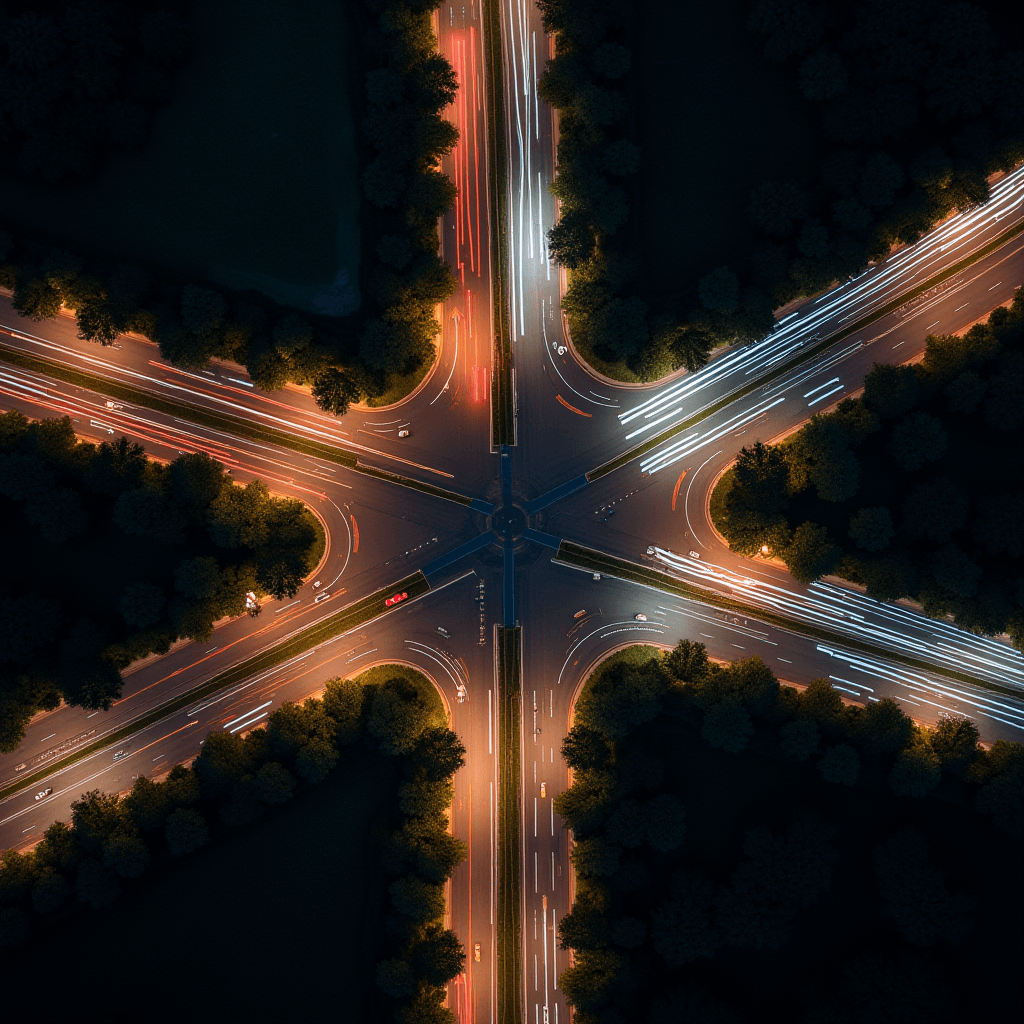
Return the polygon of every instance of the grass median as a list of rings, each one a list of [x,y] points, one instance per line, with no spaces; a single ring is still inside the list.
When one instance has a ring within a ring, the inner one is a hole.
[[[428,483],[360,463],[357,455],[344,449],[313,440],[306,439],[275,428],[262,426],[245,419],[166,398],[149,391],[24,352],[0,343],[0,360],[100,394],[125,401],[193,423],[259,442],[270,443],[306,455],[344,466],[354,471],[467,506],[471,504],[471,498]]]
[[[47,778],[96,752],[121,741],[173,714],[185,709],[195,701],[270,668],[338,636],[383,614],[386,610],[385,600],[397,591],[407,593],[410,600],[429,592],[430,586],[422,572],[417,572],[354,603],[331,616],[304,629],[292,637],[228,669],[202,684],[168,701],[140,718],[80,749],[18,780],[0,791],[0,800]]]
[[[498,968],[497,1003],[499,1024],[518,1024],[523,1018],[522,1004],[523,978],[522,974],[520,816],[521,628],[497,627],[498,724],[499,779],[498,832],[497,964]]]
[[[586,474],[588,481],[592,482],[626,465],[738,400],[752,393],[784,375],[797,366],[812,359],[834,345],[864,329],[918,296],[937,286],[985,257],[1024,232],[1024,220],[994,239],[921,284],[813,346],[801,352],[769,373],[756,379],[725,396],[710,406]]]
[[[937,665],[811,625],[752,604],[745,603],[681,581],[661,571],[563,541],[554,560],[560,563],[650,587],[678,597],[744,615],[806,637],[936,674],[1001,694],[1018,696],[1020,691],[942,666]]]
[[[490,214],[492,222],[491,249],[495,333],[493,354],[494,366],[492,377],[492,441],[494,445],[515,444],[515,422],[509,304],[507,290],[509,278],[507,227],[508,172],[504,109],[504,97],[501,29],[501,7],[498,0],[484,0],[482,5],[486,70],[486,100],[488,139]]]

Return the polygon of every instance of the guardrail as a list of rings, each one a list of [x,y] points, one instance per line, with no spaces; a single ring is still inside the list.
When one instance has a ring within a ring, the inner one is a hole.
[[[197,700],[276,665],[336,637],[385,613],[387,598],[396,592],[406,592],[409,600],[429,592],[430,586],[425,576],[419,571],[350,605],[331,616],[307,627],[288,639],[228,669],[202,684],[166,702],[145,715],[65,757],[57,760],[9,785],[0,791],[1,800],[76,763],[96,752],[114,744],[171,715],[186,708]]]

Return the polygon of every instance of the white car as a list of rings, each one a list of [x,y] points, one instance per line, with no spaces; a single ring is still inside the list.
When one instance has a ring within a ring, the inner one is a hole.
[[[43,790],[36,794],[34,798],[37,802],[45,798],[53,792],[52,787]]]
[[[643,613],[638,613],[633,617],[637,621],[641,621],[645,622],[648,621],[648,617]]]
[[[700,559],[700,554],[697,552],[693,550],[689,551],[689,556],[695,559]]]
[[[332,595],[328,592],[329,593],[322,593],[315,597],[314,603],[320,603],[327,599]]]
[[[410,431],[407,429],[400,429],[398,432],[398,438],[406,438],[410,436]]]

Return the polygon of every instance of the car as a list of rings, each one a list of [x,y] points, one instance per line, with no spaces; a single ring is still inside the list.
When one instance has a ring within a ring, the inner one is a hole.
[[[447,630],[440,626],[437,626],[437,632],[446,639],[450,638],[450,634]]]
[[[320,587],[322,582],[323,581],[317,580],[312,585],[314,589],[316,589]]]
[[[638,613],[633,617],[637,621],[641,621],[645,622],[648,621],[648,617],[643,613]]]
[[[579,619],[585,615],[587,610],[582,609],[573,614],[574,619]]]
[[[120,760],[127,756],[127,752],[123,749],[116,752],[113,756],[113,760],[116,761]]]
[[[541,798],[546,798],[546,783],[542,781],[541,785],[541,789],[540,794]]]
[[[391,607],[408,598],[407,592],[403,592],[401,593],[397,593],[386,599],[385,603],[385,607]]]
[[[692,549],[689,553],[689,557],[700,560],[700,554]]]
[[[319,603],[329,598],[330,598],[331,594],[329,592],[325,592],[316,596],[313,603]]]
[[[474,961],[479,962],[481,961],[481,944],[478,942],[474,944]]]
[[[45,798],[53,792],[52,787],[49,787],[37,793],[34,798],[35,801],[39,801]]]
[[[410,436],[410,431],[407,429],[400,429],[398,432],[398,438],[406,438]]]

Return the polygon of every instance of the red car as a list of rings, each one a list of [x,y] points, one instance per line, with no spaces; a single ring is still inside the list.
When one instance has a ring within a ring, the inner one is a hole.
[[[385,606],[390,607],[395,605],[406,599],[408,595],[406,591],[401,593],[397,593],[385,600]]]

